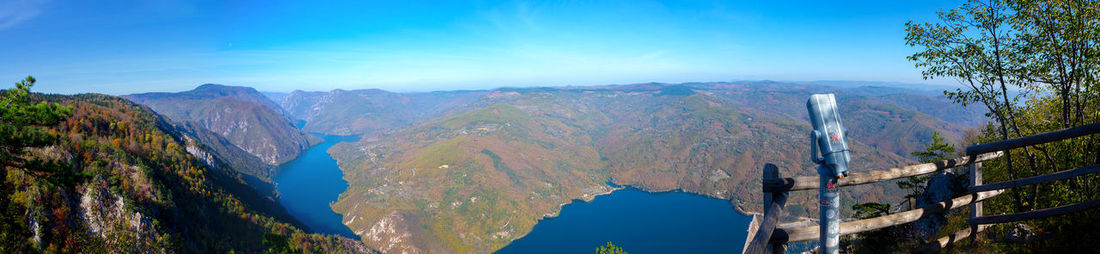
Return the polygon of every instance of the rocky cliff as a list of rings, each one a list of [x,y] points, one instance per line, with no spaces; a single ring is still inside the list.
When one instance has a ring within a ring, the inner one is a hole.
[[[193,134],[205,143],[212,144],[216,154],[231,163],[239,170],[263,179],[270,179],[273,175],[274,166],[295,158],[303,151],[321,140],[296,129],[278,105],[252,88],[207,84],[190,91],[175,93],[150,93],[127,95],[123,97],[148,106],[157,112],[190,129]],[[238,151],[243,151],[254,158],[243,157]],[[258,159],[262,164],[255,163]]]

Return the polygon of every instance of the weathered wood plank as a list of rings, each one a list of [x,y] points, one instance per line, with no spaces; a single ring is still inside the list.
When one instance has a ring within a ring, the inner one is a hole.
[[[969,175],[971,183],[971,188],[982,186],[983,185],[982,162],[978,162],[970,165]],[[971,218],[980,217],[983,215],[983,207],[981,201],[971,203]],[[970,192],[975,194],[975,191],[971,189]]]
[[[975,194],[970,194],[955,198],[951,200],[937,203],[921,208],[879,217],[855,221],[841,223],[840,228],[840,234],[844,235],[869,231],[912,222],[930,215],[942,213],[946,211],[967,205],[973,202],[990,198],[998,195],[1004,192],[1004,190],[993,190]],[[819,226],[806,227],[790,229],[777,229],[771,240],[774,243],[796,242],[814,240],[819,237]]]
[[[777,224],[777,228],[782,229],[787,229],[803,227],[818,225],[819,222],[815,220],[801,220],[801,221],[782,223],[778,225]]]
[[[1018,138],[994,142],[967,147],[966,151],[968,155],[988,153],[995,151],[1001,151],[1055,141],[1083,136],[1087,135],[1100,133],[1100,122],[1086,125],[1049,132]]]
[[[974,224],[990,224],[1028,220],[1039,219],[1059,215],[1076,212],[1083,210],[1100,206],[1100,199],[1093,200],[1069,205],[1068,205],[1014,214],[986,216],[969,219],[969,223]]]
[[[913,251],[916,253],[939,253],[948,246],[952,245],[960,240],[971,236],[972,228],[968,227],[952,234],[924,244]],[[984,231],[989,225],[981,225],[976,227],[978,232]]]
[[[847,186],[865,184],[906,177],[932,173],[941,170],[993,159],[1003,156],[1003,152],[995,152],[977,155],[973,162],[970,156],[966,156],[937,162],[906,166],[905,167],[852,173],[848,176],[838,180],[838,186]],[[803,176],[801,177],[764,179],[763,184],[763,192],[794,191],[817,189],[820,184],[817,176]]]
[[[978,162],[970,165],[969,175],[970,177],[971,187],[982,186],[983,182],[982,163]],[[971,204],[971,213],[969,218],[975,218],[983,216],[983,201],[976,201]],[[983,225],[970,224],[969,230],[980,232],[986,227]],[[975,236],[970,238],[970,244],[968,252],[972,251],[974,246],[975,246],[979,236],[976,233]],[[975,193],[972,190],[971,193]],[[944,247],[942,244],[940,247]]]
[[[977,192],[996,189],[1014,188],[1016,187],[1042,183],[1053,181],[1066,179],[1083,175],[1100,172],[1100,164],[1069,170],[1060,171],[1055,173],[1048,174],[1008,181],[985,185],[973,186],[969,188],[971,192]]]
[[[748,227],[746,240],[744,244],[742,253],[746,253],[746,252],[752,241],[755,234],[758,230],[762,216],[758,214],[753,214],[752,219]]]
[[[773,246],[768,242],[777,224],[779,219],[783,214],[783,210],[788,196],[788,192],[777,192],[765,193],[764,215],[758,228],[748,246],[743,253],[770,253]],[[778,169],[776,165],[769,163],[763,168],[763,179],[770,179],[779,177]]]

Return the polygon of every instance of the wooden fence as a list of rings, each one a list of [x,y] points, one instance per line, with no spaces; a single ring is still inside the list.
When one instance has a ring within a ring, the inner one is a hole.
[[[1037,219],[1075,212],[1100,206],[1100,199],[1062,206],[1013,214],[983,216],[981,201],[1004,193],[1007,189],[1071,178],[1092,173],[1100,172],[1100,164],[1048,174],[986,185],[982,184],[981,162],[999,158],[1008,150],[1083,136],[1100,133],[1100,122],[1082,126],[1024,137],[971,146],[966,149],[966,156],[942,161],[889,169],[853,173],[838,180],[838,187],[866,184],[932,173],[955,167],[969,166],[971,185],[967,194],[942,202],[911,210],[873,218],[844,222],[840,224],[840,234],[845,235],[869,231],[913,222],[934,214],[940,214],[953,209],[969,205],[971,209],[968,228],[918,247],[914,252],[927,253],[937,252],[953,243],[982,231],[991,224]],[[820,228],[806,223],[779,223],[789,192],[819,189],[819,176],[780,177],[776,165],[768,164],[763,168],[762,189],[764,193],[764,215],[754,217],[743,253],[782,253],[786,243],[815,240],[819,240]]]

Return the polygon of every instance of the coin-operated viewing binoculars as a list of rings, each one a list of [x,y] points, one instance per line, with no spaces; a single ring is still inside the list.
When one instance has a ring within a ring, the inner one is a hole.
[[[846,128],[842,125],[837,105],[833,94],[813,94],[807,102],[811,123],[814,129],[811,133],[811,159],[818,164],[817,170],[820,176],[820,225],[821,253],[838,253],[839,241],[839,213],[840,201],[838,191],[838,179],[849,174],[848,165],[850,158],[848,146],[846,142]],[[819,149],[822,157],[817,157]]]
[[[811,122],[814,129],[811,133],[811,155],[816,163],[824,165],[829,171],[821,173],[824,175],[830,175],[834,177],[840,177],[847,176],[849,172],[848,167],[848,163],[850,160],[849,149],[846,140],[847,131],[841,122],[839,113],[835,99],[833,94],[815,94],[810,97],[807,105]],[[816,157],[819,149],[822,156],[820,159]]]

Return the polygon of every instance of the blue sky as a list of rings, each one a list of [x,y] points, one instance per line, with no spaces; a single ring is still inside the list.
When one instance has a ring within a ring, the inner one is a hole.
[[[0,80],[12,83],[30,74],[39,79],[36,91],[58,93],[93,92],[111,94],[188,90],[204,83],[251,86],[266,91],[317,90],[375,88],[397,91],[480,89],[507,86],[551,86],[737,80],[853,80],[948,84],[950,80],[925,81],[905,57],[915,50],[904,45],[905,21],[934,21],[935,11],[958,6],[958,1],[547,1],[178,1],[174,0],[114,1],[0,0]]]

